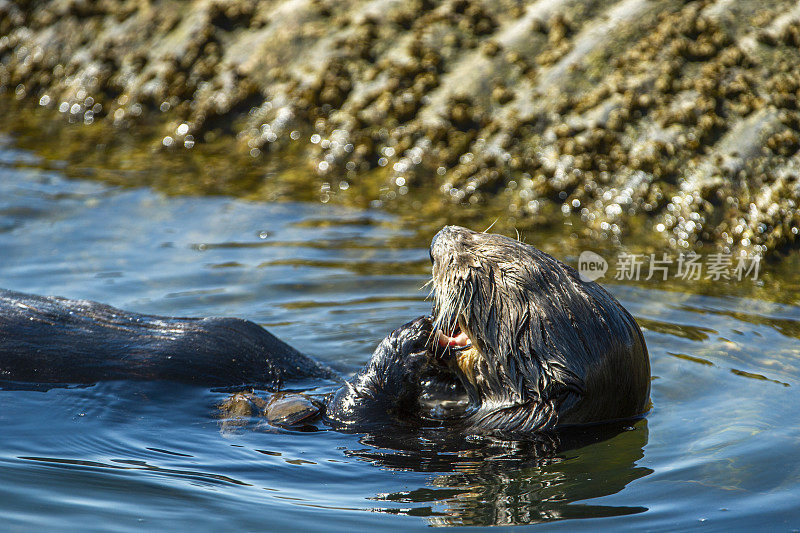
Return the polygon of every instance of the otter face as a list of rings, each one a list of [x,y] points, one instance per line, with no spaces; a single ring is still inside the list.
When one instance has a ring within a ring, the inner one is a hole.
[[[511,354],[519,351],[516,344],[518,333],[526,329],[528,322],[530,291],[536,289],[530,285],[530,268],[534,263],[521,243],[499,235],[478,233],[461,227],[449,226],[442,229],[432,240],[431,250],[434,302],[433,313],[438,345],[446,350],[443,357],[460,376],[476,402],[500,400],[518,403],[524,400],[525,390],[514,383],[507,383],[507,378],[518,375]]]
[[[582,281],[574,270],[534,247],[501,235],[478,233],[461,227],[447,226],[433,238],[430,250],[434,299],[433,320],[439,346],[444,348],[443,359],[461,380],[475,409],[472,425],[515,429],[525,431],[554,425],[559,422],[576,423],[634,416],[643,412],[649,393],[649,364],[641,333],[635,322],[619,303],[596,283]]]

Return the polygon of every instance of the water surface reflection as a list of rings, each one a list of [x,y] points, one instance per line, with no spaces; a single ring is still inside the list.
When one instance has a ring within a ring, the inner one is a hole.
[[[376,501],[412,505],[414,507],[378,509],[383,512],[426,517],[429,524],[439,526],[466,525],[475,526],[528,524],[568,519],[620,516],[645,512],[647,507],[575,503],[617,493],[630,483],[651,473],[651,469],[637,464],[643,457],[648,434],[646,419],[632,426],[612,425],[550,435],[527,441],[504,441],[478,437],[466,446],[463,440],[442,441],[441,435],[419,436],[400,444],[395,437],[368,436],[360,439],[365,448],[345,451],[347,455],[390,470],[434,473],[425,487],[376,495]]]

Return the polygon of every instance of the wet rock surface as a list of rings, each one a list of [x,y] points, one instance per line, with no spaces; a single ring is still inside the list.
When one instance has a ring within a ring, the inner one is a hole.
[[[228,140],[241,150],[241,156],[267,161],[291,155],[305,163],[323,185],[357,183],[368,175],[384,184],[378,198],[402,198],[409,190],[433,185],[454,206],[500,208],[526,226],[548,225],[567,217],[575,220],[574,230],[589,238],[622,239],[633,231],[660,246],[682,248],[710,247],[761,253],[797,247],[799,226],[800,172],[800,10],[795,2],[777,0],[729,2],[659,0],[492,2],[449,0],[443,2],[378,0],[345,3],[320,1],[246,2],[233,0],[165,1],[0,1],[0,86],[20,101],[30,99],[58,111],[73,122],[106,123],[122,131],[144,120],[155,121],[162,150],[192,150],[196,144]]]

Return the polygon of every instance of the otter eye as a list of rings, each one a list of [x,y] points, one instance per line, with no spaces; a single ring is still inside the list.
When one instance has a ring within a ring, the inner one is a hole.
[[[429,254],[430,260],[433,265],[434,262],[434,258],[432,254],[432,252],[429,248]]]

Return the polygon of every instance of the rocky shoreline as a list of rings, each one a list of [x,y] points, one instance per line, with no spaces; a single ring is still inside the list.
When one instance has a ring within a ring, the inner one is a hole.
[[[474,206],[503,202],[505,211],[529,225],[548,224],[565,216],[578,220],[574,230],[588,237],[619,239],[633,230],[644,231],[656,246],[694,249],[709,245],[733,252],[768,253],[795,248],[798,242],[800,187],[800,7],[790,1],[670,1],[666,0],[487,2],[469,0],[332,2],[301,0],[283,2],[119,0],[0,1],[0,87],[20,100],[32,99],[77,123],[105,122],[123,130],[145,119],[156,123],[162,150],[191,150],[198,144],[230,139],[245,157],[270,160],[290,151],[324,182],[357,182],[361,176],[378,174],[393,196],[432,183],[452,204]]]

